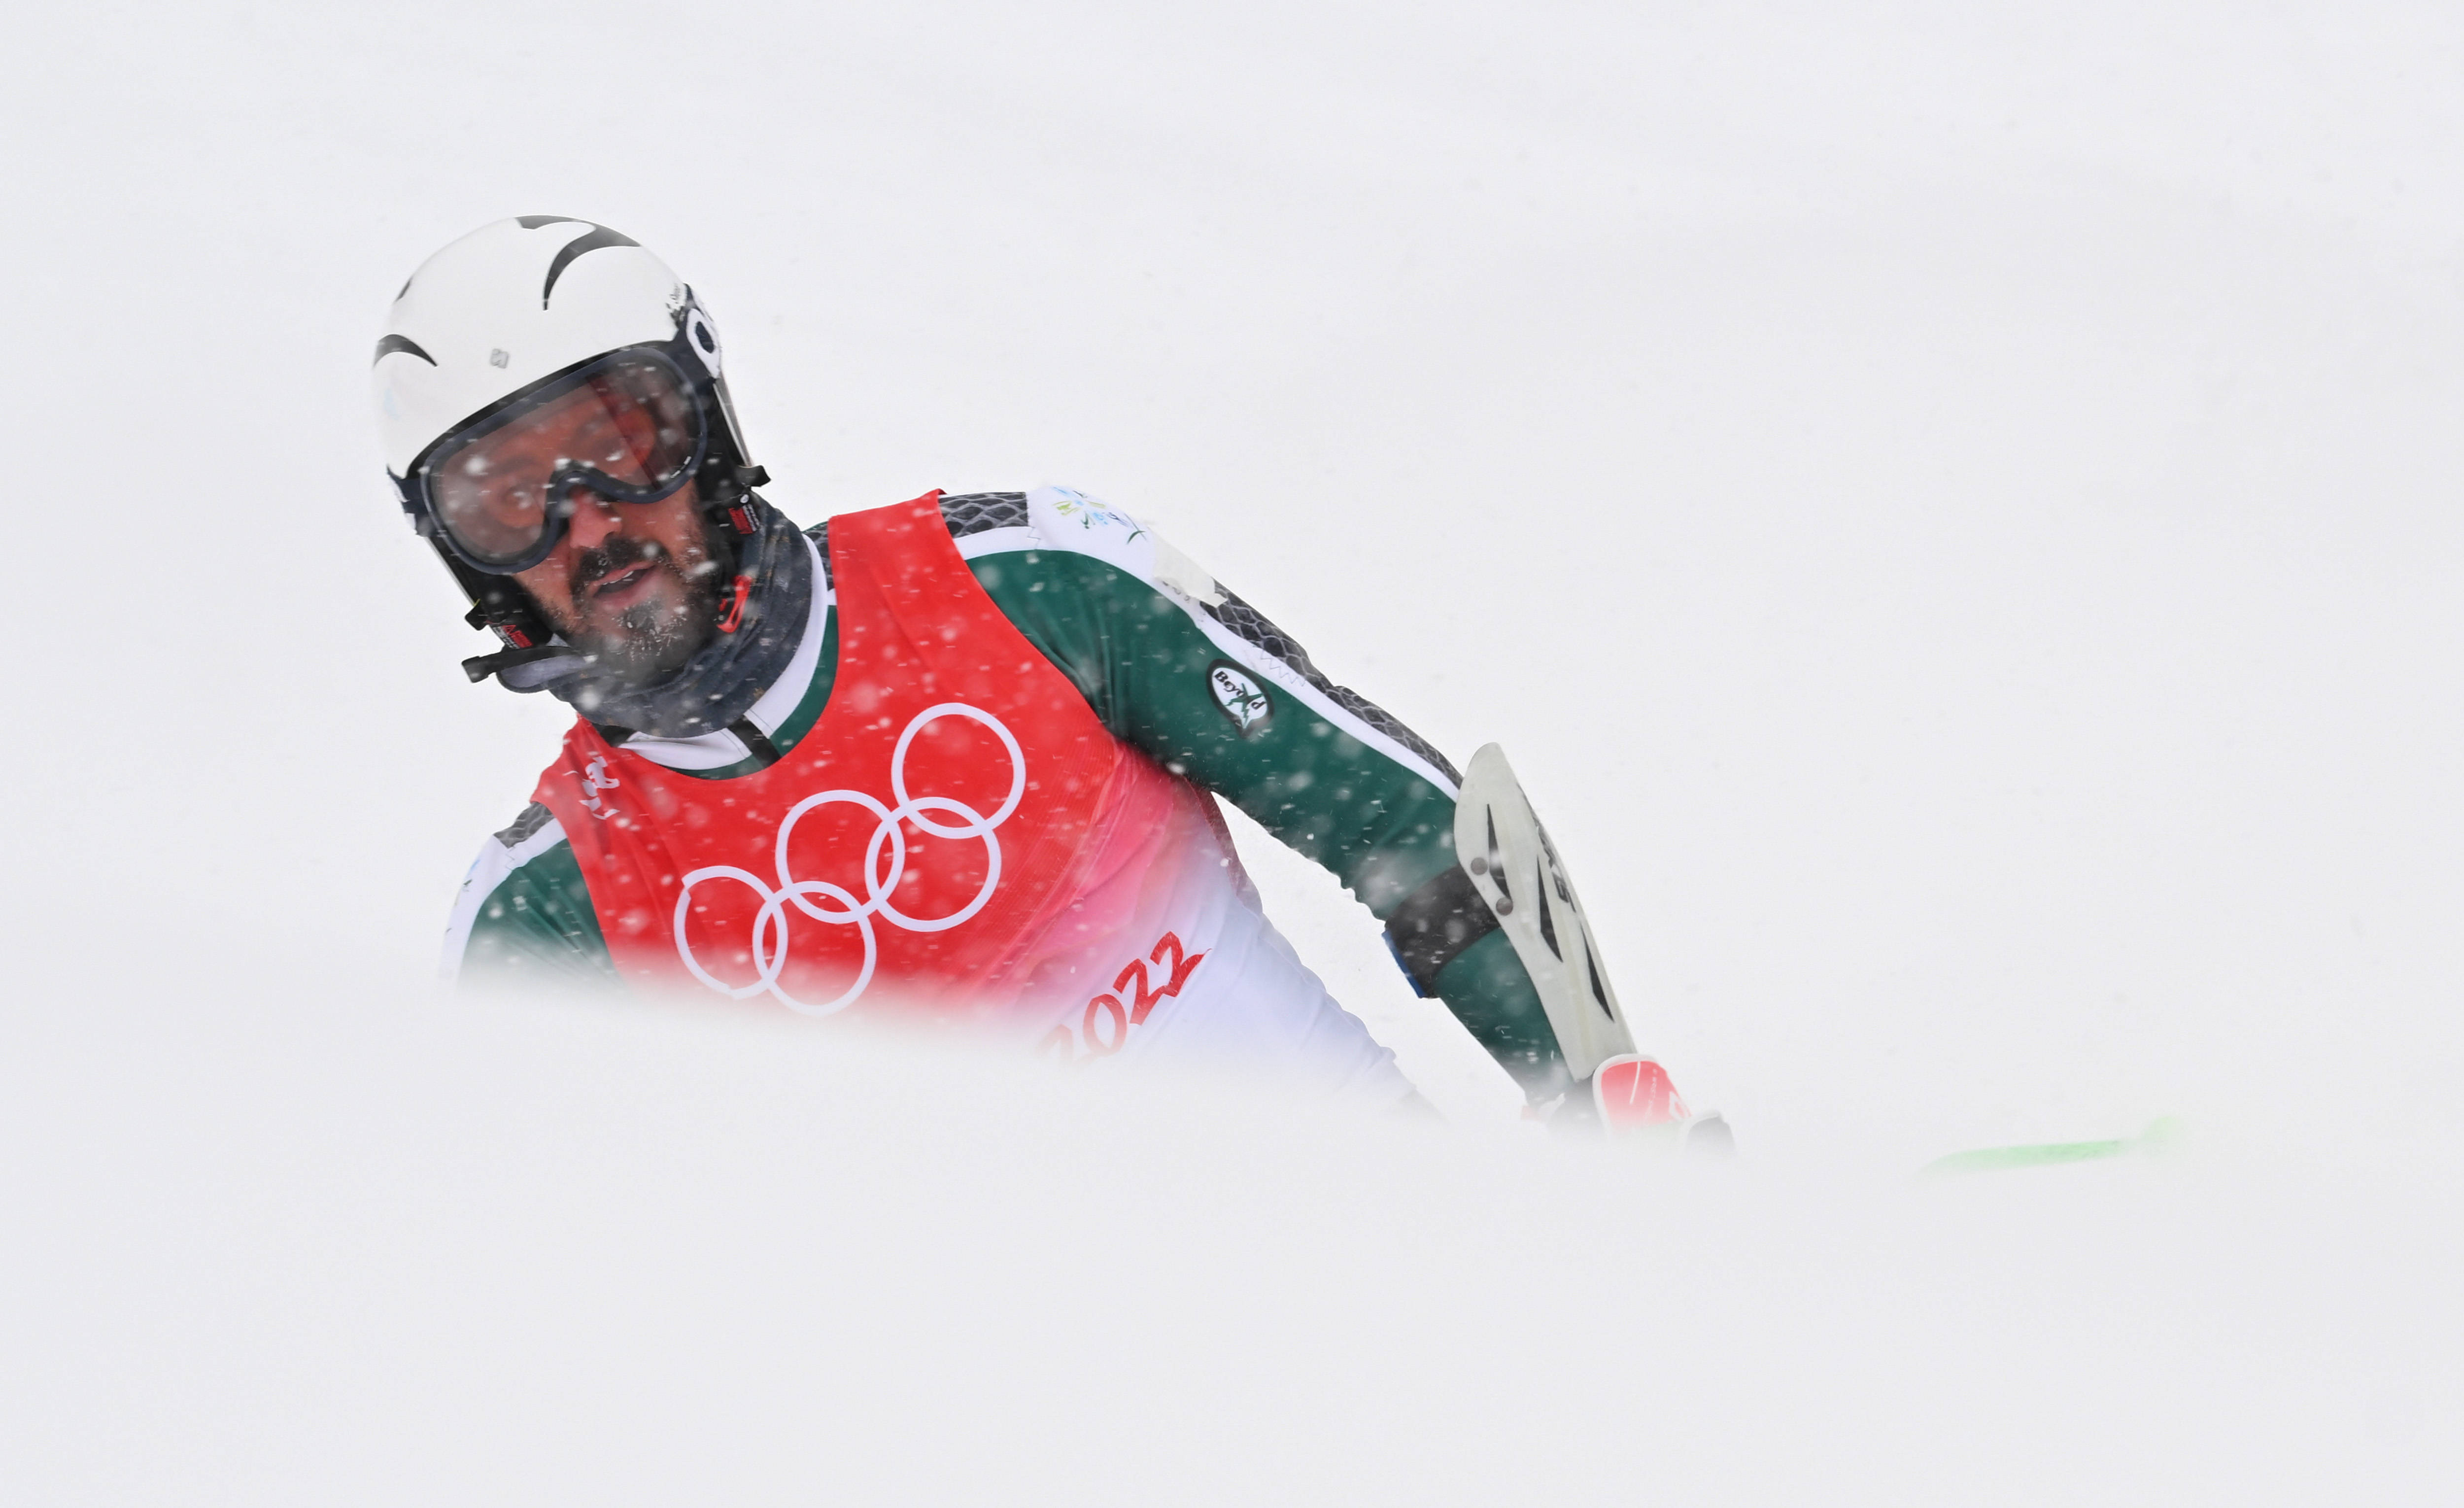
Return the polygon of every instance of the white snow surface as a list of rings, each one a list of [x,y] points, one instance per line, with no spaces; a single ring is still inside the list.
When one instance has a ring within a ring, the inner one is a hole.
[[[2436,5],[1287,5],[62,6],[14,18],[0,116],[14,333],[0,382],[14,478],[8,1003],[0,1009],[0,1499],[14,1503],[947,1502],[2438,1503],[2461,1494],[2464,982],[2464,13]],[[550,756],[563,710],[464,684],[454,662],[487,647],[385,494],[366,408],[366,361],[393,289],[431,249],[494,217],[554,210],[618,226],[679,268],[720,318],[745,426],[799,520],[922,492],[1070,483],[1138,514],[1457,759],[1503,740],[1580,881],[1647,1047],[1739,1129],[1735,1166],[1682,1169],[1565,1144],[1519,1122],[1501,1075],[1394,974],[1366,914],[1248,828],[1242,841],[1286,930],[1450,1115],[1446,1126],[1316,1119],[1228,1082],[1115,1091],[950,1049],[748,1011],[440,999],[428,969],[461,870]],[[2166,1114],[2191,1129],[2183,1155],[1920,1185],[1914,1168],[1963,1147],[2124,1135]]]

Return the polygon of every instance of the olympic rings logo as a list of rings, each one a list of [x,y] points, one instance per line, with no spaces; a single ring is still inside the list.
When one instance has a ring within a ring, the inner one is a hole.
[[[977,915],[992,898],[1001,880],[1002,853],[995,832],[1016,812],[1027,788],[1023,754],[1018,740],[997,717],[971,705],[954,702],[930,707],[911,720],[897,741],[891,764],[891,807],[862,791],[831,790],[806,797],[790,808],[778,828],[774,850],[778,887],[743,869],[729,865],[710,865],[685,875],[673,916],[673,934],[681,960],[695,978],[713,990],[738,1000],[765,991],[793,1011],[818,1017],[834,1014],[858,1000],[873,977],[879,954],[873,917],[909,932],[927,933],[954,929]],[[907,788],[905,762],[913,739],[929,724],[951,715],[980,722],[1000,738],[1012,765],[1012,782],[1005,798],[989,817],[952,798],[912,795]],[[982,841],[986,855],[986,873],[976,897],[956,911],[940,918],[914,918],[898,911],[890,899],[906,873],[907,844],[901,824],[911,821],[929,835],[944,839]],[[687,938],[686,922],[693,887],[704,881],[734,880],[759,893],[763,901],[753,924],[752,951],[758,976],[750,984],[733,988],[707,972],[694,956]],[[789,843],[796,823],[808,811],[844,801],[870,811],[877,824],[868,842],[862,866],[865,899],[828,881],[795,879],[790,867]],[[795,998],[779,983],[789,954],[789,906],[817,922],[857,928],[864,948],[862,966],[853,983],[837,998],[817,1005]],[[935,812],[956,820],[945,823],[926,814]]]

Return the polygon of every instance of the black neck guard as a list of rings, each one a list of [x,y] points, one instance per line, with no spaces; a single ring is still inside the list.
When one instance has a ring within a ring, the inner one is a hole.
[[[589,658],[562,645],[530,663],[505,667],[498,674],[503,683],[517,690],[546,689],[608,732],[622,730],[681,739],[722,730],[743,715],[782,675],[796,653],[810,611],[813,585],[810,548],[796,527],[764,502],[748,494],[759,532],[743,542],[738,572],[750,580],[732,632],[717,632],[688,663],[667,678],[649,686],[635,686],[597,671]]]

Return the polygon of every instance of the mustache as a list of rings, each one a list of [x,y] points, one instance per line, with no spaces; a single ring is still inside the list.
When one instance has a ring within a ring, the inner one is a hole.
[[[647,564],[673,566],[667,552],[654,541],[611,535],[604,544],[577,552],[573,558],[568,584],[574,601],[581,601],[590,587],[608,577]]]

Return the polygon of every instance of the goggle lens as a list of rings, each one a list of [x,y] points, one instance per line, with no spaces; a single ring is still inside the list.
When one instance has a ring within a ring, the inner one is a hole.
[[[697,404],[675,372],[660,361],[631,358],[594,371],[451,448],[426,465],[424,482],[432,514],[464,552],[485,565],[509,565],[536,552],[555,521],[571,511],[571,493],[578,489],[624,502],[650,502],[669,495],[690,478],[702,451],[702,425]]]

